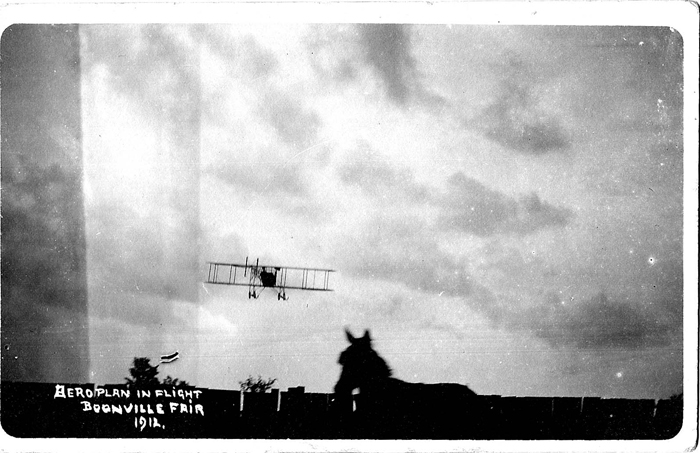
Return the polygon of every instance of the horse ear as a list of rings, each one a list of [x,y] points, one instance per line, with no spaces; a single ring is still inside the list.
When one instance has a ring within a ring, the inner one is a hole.
[[[346,337],[350,343],[354,343],[355,342],[355,338],[350,331],[346,328],[345,329]]]

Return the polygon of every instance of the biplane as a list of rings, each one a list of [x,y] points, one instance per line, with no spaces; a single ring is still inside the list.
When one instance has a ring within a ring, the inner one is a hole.
[[[254,264],[250,264],[247,257],[244,264],[238,264],[215,262],[208,262],[209,268],[206,283],[248,287],[248,297],[257,299],[265,288],[270,288],[276,290],[278,300],[287,300],[286,289],[314,291],[333,291],[329,286],[330,274],[335,271],[330,269],[260,265],[257,259]]]

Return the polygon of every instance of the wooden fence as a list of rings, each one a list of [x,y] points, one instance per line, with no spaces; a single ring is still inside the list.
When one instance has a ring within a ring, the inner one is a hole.
[[[128,394],[124,385],[107,386],[3,382],[0,397],[0,422],[4,431],[13,437],[36,437],[119,438],[140,437],[173,438],[357,439],[366,438],[437,439],[670,439],[679,432],[682,422],[682,399],[654,400],[606,399],[592,397],[570,398],[478,396],[472,407],[455,408],[442,414],[443,418],[429,414],[392,414],[391,407],[379,414],[363,411],[361,400],[341,402],[334,400],[333,394],[306,393],[303,387],[261,394],[200,388],[183,390],[170,387],[158,387],[136,392],[133,388]]]

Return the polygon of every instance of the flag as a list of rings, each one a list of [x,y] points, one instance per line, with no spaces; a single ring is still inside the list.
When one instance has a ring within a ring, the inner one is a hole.
[[[178,359],[179,357],[179,352],[177,351],[173,353],[168,355],[161,355],[160,358],[160,363],[170,363]]]

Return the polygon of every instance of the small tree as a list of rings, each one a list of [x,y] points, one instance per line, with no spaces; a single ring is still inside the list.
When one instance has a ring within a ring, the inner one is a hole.
[[[150,359],[145,357],[135,358],[133,359],[133,366],[128,370],[132,378],[126,377],[127,385],[138,387],[142,387],[158,385],[160,384],[157,376],[158,374],[158,367],[150,364]]]
[[[125,378],[128,386],[141,387],[156,386],[161,384],[158,375],[159,372],[158,365],[150,365],[150,358],[142,357],[140,358],[134,358],[133,365],[129,370],[131,377]],[[175,378],[168,375],[162,382],[163,385],[178,387],[194,387],[186,381]]]
[[[265,380],[259,375],[256,379],[250,376],[244,381],[239,381],[241,391],[245,392],[260,393],[264,393],[268,391],[273,385],[277,379],[272,379],[272,378]]]
[[[671,396],[669,398],[671,401],[680,402],[682,403],[683,399],[683,393],[681,392],[682,393],[675,394]]]

